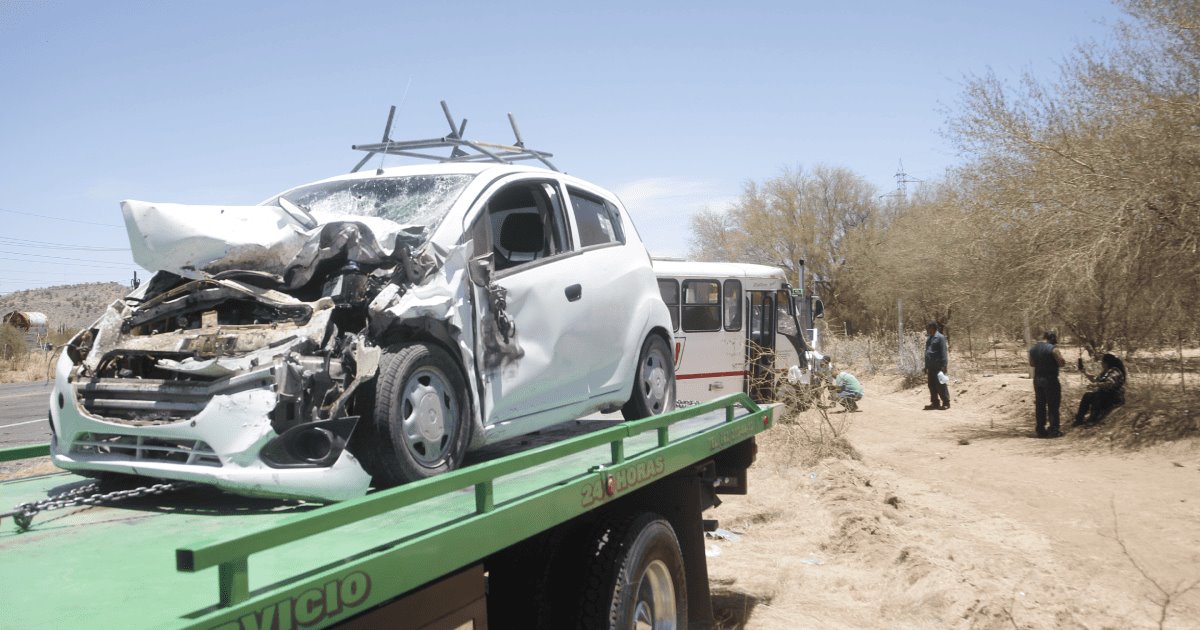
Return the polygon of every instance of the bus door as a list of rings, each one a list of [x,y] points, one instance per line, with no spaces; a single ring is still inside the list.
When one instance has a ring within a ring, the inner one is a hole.
[[[747,342],[746,346],[747,380],[745,390],[751,398],[757,401],[771,400],[773,396],[775,333],[775,294],[770,291],[747,291]]]
[[[775,347],[775,367],[781,372],[785,372],[794,365],[808,370],[806,353],[808,349],[803,334],[803,330],[797,320],[793,302],[788,290],[779,290],[776,294],[776,330],[778,334]]]

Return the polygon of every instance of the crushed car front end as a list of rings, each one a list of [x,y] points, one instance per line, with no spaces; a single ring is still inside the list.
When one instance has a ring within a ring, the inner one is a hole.
[[[51,412],[55,436],[53,459],[60,467],[71,470],[114,473],[203,482],[240,493],[322,500],[339,500],[364,494],[371,479],[347,446],[358,418],[346,413],[359,371],[371,374],[379,353],[356,334],[327,339],[331,319],[338,313],[335,302],[328,297],[306,303],[279,292],[228,279],[188,281],[143,301],[145,290],[112,305],[96,325],[73,339],[57,365]]]
[[[123,201],[122,208],[135,262],[157,273],[129,295],[111,305],[96,323],[70,340],[59,359],[51,401],[52,459],[61,468],[87,474],[115,473],[209,484],[238,494],[331,502],[363,495],[372,483],[371,465],[357,457],[356,427],[370,423],[374,384],[386,336],[398,327],[435,328],[416,313],[453,301],[456,289],[447,283],[444,252],[428,241],[433,230],[474,175],[435,172],[391,177],[349,176],[294,189],[304,208],[281,196],[258,206],[206,206]],[[456,322],[444,307],[438,316]]]

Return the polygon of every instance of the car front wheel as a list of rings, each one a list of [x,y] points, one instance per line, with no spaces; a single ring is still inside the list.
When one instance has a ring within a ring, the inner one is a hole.
[[[374,448],[375,475],[383,485],[394,485],[422,479],[457,468],[461,463],[469,442],[470,424],[465,382],[456,364],[447,352],[432,344],[416,343],[392,347],[384,353],[377,376],[373,417],[377,438]]]

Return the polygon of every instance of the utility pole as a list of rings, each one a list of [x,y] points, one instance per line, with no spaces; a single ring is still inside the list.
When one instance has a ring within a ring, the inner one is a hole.
[[[898,298],[897,301],[898,323],[897,332],[898,330],[898,364],[902,363],[903,359],[904,346],[903,339],[903,311],[902,300]],[[902,368],[904,366],[900,365],[898,366]]]

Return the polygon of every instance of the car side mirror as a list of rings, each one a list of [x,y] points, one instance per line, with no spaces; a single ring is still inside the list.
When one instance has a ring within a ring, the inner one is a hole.
[[[823,318],[824,308],[822,300],[817,296],[812,296],[812,306],[811,310],[813,319]]]
[[[486,287],[490,284],[493,271],[493,254],[490,253],[470,259],[468,263],[468,276],[473,284],[480,287]]]

